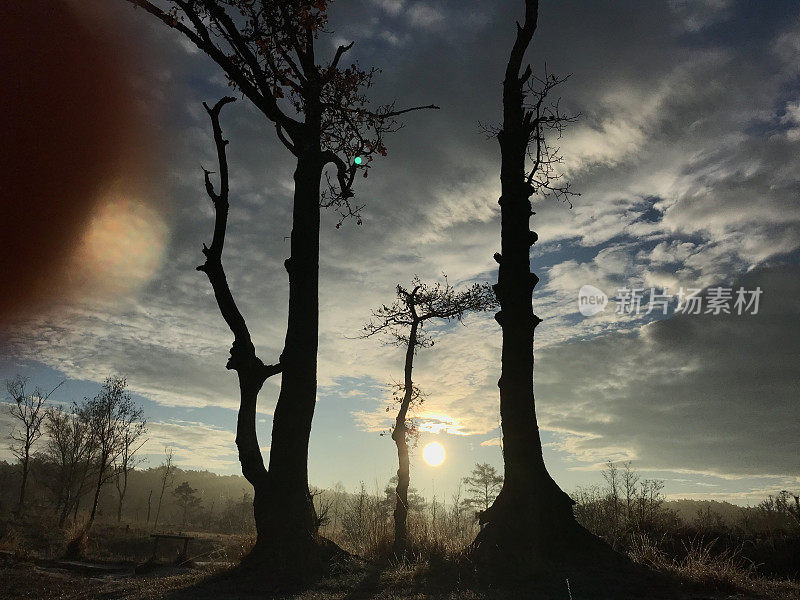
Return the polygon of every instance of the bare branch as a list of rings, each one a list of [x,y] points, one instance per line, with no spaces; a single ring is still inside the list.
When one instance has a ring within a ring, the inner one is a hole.
[[[415,111],[422,110],[430,109],[439,110],[440,108],[439,106],[432,104],[429,105],[412,107],[410,108],[393,111],[383,114],[375,114],[376,118],[381,119],[386,119],[391,118],[407,113]]]
[[[476,283],[465,289],[458,291],[450,285],[445,275],[444,281],[433,284],[424,284],[416,276],[412,281],[413,287],[411,291],[398,284],[396,291],[397,300],[391,305],[383,305],[373,311],[373,317],[363,328],[360,338],[366,338],[381,334],[395,345],[408,344],[410,340],[409,329],[417,324],[415,345],[422,347],[433,345],[433,340],[425,334],[422,327],[424,323],[433,319],[462,321],[465,315],[470,312],[480,312],[494,309],[498,305],[494,293],[489,285]]]
[[[223,136],[219,118],[222,108],[236,99],[231,97],[224,97],[212,107],[203,104],[211,119],[219,166],[219,193],[215,192],[209,176],[209,171],[205,170],[206,188],[215,209],[215,221],[213,238],[210,247],[203,245],[203,252],[206,258],[205,263],[196,269],[206,273],[213,289],[221,314],[234,335],[234,341],[230,352],[231,356],[225,368],[240,371],[247,371],[263,378],[261,382],[281,371],[280,363],[267,367],[256,355],[249,330],[231,292],[222,264],[222,260],[229,208],[229,174],[226,149],[228,142]]]
[[[175,9],[166,12],[148,0],[124,0],[153,15],[171,28],[176,29],[216,62],[223,70],[229,79],[273,122],[278,122],[292,135],[296,132],[299,123],[284,113],[278,106],[276,99],[263,78],[263,72],[251,52],[245,50],[246,45],[241,35],[235,34],[229,27],[230,16],[219,7],[211,14],[207,5],[214,4],[204,0],[202,7],[186,0],[172,0],[182,11],[182,15]],[[214,23],[218,24],[218,29],[238,57],[246,64],[247,68],[241,68],[234,59],[215,43],[209,26]],[[195,29],[190,28],[182,22],[182,17],[186,17]],[[204,14],[213,18],[210,23],[203,19]]]
[[[335,71],[342,56],[353,47],[354,41],[346,45],[341,45],[338,47],[334,57],[328,69],[328,73]]]

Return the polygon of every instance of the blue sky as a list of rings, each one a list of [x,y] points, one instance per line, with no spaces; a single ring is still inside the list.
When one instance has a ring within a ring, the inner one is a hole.
[[[536,331],[536,394],[547,464],[564,489],[597,482],[604,460],[630,460],[646,477],[664,479],[668,495],[752,502],[779,489],[800,487],[798,437],[797,265],[800,246],[800,165],[800,9],[793,3],[751,3],[720,0],[654,3],[586,2],[544,2],[530,63],[573,76],[561,89],[562,107],[582,116],[560,139],[564,172],[581,194],[570,207],[551,198],[535,199],[533,269],[540,277],[533,305],[544,321]],[[363,224],[335,228],[336,214],[325,215],[322,232],[320,378],[309,465],[311,483],[383,486],[396,469],[393,442],[378,434],[387,424],[388,383],[401,377],[402,350],[370,340],[352,340],[373,308],[392,299],[395,284],[447,275],[457,285],[497,278],[492,254],[499,248],[499,153],[496,143],[482,135],[477,123],[499,120],[501,76],[521,2],[359,0],[332,4],[332,34],[319,41],[330,52],[339,42],[354,40],[353,59],[383,68],[372,97],[405,105],[436,102],[442,110],[411,115],[356,193],[366,205]],[[20,373],[45,388],[67,378],[56,399],[64,402],[95,394],[105,375],[122,373],[151,421],[147,457],[156,465],[165,445],[173,446],[180,466],[238,473],[233,435],[237,397],[235,376],[224,369],[230,338],[203,275],[194,271],[213,225],[199,166],[215,164],[203,101],[213,101],[229,91],[215,65],[155,22],[121,2],[76,9],[87,24],[101,22],[137,53],[127,73],[139,126],[148,131],[162,164],[152,172],[112,173],[74,251],[77,287],[48,299],[48,308],[3,322],[0,343],[0,379]],[[285,329],[287,286],[283,267],[290,225],[291,163],[264,119],[243,100],[223,113],[223,128],[231,141],[232,211],[225,267],[263,358],[278,357]],[[413,458],[412,484],[429,495],[449,496],[476,461],[502,466],[498,426],[499,329],[488,314],[436,329],[436,345],[418,354],[415,381],[430,395],[418,415],[424,430],[419,446],[436,439],[446,447],[447,459],[438,469]],[[578,314],[577,292],[586,283],[614,296],[618,287],[763,287],[762,312],[755,316],[680,315],[662,319],[615,314],[613,307],[591,318]],[[272,379],[261,394],[258,436],[266,454],[279,379]]]

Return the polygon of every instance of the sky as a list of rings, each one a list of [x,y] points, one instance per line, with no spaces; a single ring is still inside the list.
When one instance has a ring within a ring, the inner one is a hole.
[[[558,90],[562,109],[581,116],[559,139],[563,174],[580,194],[569,203],[534,196],[532,269],[541,279],[534,294],[534,310],[543,320],[536,331],[535,394],[545,458],[554,478],[565,490],[600,482],[604,461],[631,461],[644,477],[664,480],[667,496],[755,503],[768,494],[800,487],[800,324],[800,5],[719,0],[651,2],[544,2],[529,61],[537,73],[572,75]],[[157,465],[169,445],[179,466],[238,474],[234,435],[238,397],[235,375],[224,368],[232,338],[216,308],[208,281],[194,269],[213,229],[213,212],[202,186],[202,168],[216,164],[209,122],[202,105],[231,92],[218,67],[176,34],[122,0],[115,2],[64,2],[35,16],[19,13],[5,22],[4,77],[20,93],[4,99],[3,125],[13,136],[3,164],[11,182],[0,225],[6,248],[0,316],[0,379],[22,374],[44,389],[66,380],[53,398],[64,403],[96,394],[105,376],[122,374],[149,419],[148,464]],[[362,226],[324,213],[321,237],[319,387],[308,464],[313,485],[382,488],[397,467],[393,442],[381,434],[391,422],[389,383],[402,378],[403,350],[374,339],[355,339],[373,309],[392,300],[396,283],[447,278],[455,286],[497,280],[493,253],[499,249],[499,147],[478,125],[500,122],[502,78],[522,0],[339,0],[330,6],[331,32],[320,37],[318,57],[352,40],[351,60],[382,69],[370,97],[404,106],[436,103],[442,110],[411,113],[355,192],[364,209]],[[292,161],[264,117],[242,98],[223,112],[222,125],[230,144],[231,211],[225,261],[228,278],[265,363],[278,359],[285,334],[288,287],[284,268],[291,223]],[[430,497],[449,498],[476,461],[502,467],[498,401],[500,330],[489,313],[430,328],[436,345],[417,354],[414,380],[428,395],[417,416],[423,430],[412,460],[412,485]],[[705,303],[700,314],[658,309],[646,315],[650,288],[663,295],[694,289]],[[269,379],[260,396],[258,434],[266,457],[280,377]],[[608,296],[605,311],[587,317],[579,311],[579,290],[588,284]],[[440,442],[448,453],[441,467],[427,466],[420,457],[423,445]],[[760,292],[758,309],[736,311],[737,290]],[[731,290],[730,314],[709,311],[716,289]],[[624,289],[643,289],[640,312],[622,310]],[[7,435],[11,420],[0,412],[0,434]]]

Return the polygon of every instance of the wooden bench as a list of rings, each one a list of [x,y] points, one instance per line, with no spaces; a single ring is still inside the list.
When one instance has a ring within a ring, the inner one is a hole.
[[[195,539],[195,537],[191,536],[158,533],[154,533],[149,536],[154,539],[153,551],[150,562],[155,562],[160,539],[168,539],[183,540],[183,547],[182,551],[175,561],[175,564],[178,565],[186,561],[188,557],[188,546],[190,541]]]

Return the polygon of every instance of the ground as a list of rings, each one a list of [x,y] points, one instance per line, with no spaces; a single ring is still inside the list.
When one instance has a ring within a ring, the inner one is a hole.
[[[132,565],[104,565],[110,572],[75,572],[75,566],[55,563],[41,565],[31,560],[5,555],[0,558],[0,600],[36,599],[41,600],[157,600],[253,600],[257,598],[272,598],[284,600],[346,600],[369,599],[396,600],[516,600],[521,598],[579,600],[668,599],[673,600],[758,600],[771,598],[800,599],[800,587],[795,584],[765,584],[762,589],[744,593],[704,591],[698,586],[674,580],[656,579],[646,583],[613,585],[619,578],[607,573],[593,574],[589,578],[574,574],[568,591],[566,578],[555,578],[539,586],[529,584],[517,589],[496,589],[485,586],[467,586],[451,573],[438,573],[428,565],[380,566],[355,559],[338,567],[336,572],[298,591],[281,593],[269,592],[263,579],[249,578],[244,582],[226,575],[226,571],[162,566],[147,574],[134,575]]]
[[[149,528],[100,522],[93,529],[82,561],[64,561],[64,548],[75,531],[59,529],[45,518],[0,522],[0,600],[250,600],[272,598],[283,600],[348,600],[369,599],[398,600],[628,600],[762,600],[771,599],[800,600],[800,583],[760,577],[725,560],[714,560],[701,552],[695,560],[679,564],[664,559],[661,555],[640,551],[635,558],[640,564],[623,561],[617,568],[582,563],[557,573],[552,568],[535,575],[525,568],[508,569],[516,584],[514,589],[498,588],[494,577],[477,578],[463,552],[429,550],[423,559],[400,565],[372,562],[353,557],[334,565],[327,575],[295,591],[276,593],[266,573],[249,571],[244,577],[236,567],[252,546],[252,535],[193,532],[189,552],[191,566],[173,566],[183,543],[164,539],[159,547],[156,567],[150,568],[153,546]]]

